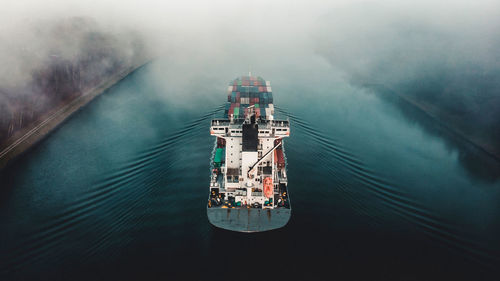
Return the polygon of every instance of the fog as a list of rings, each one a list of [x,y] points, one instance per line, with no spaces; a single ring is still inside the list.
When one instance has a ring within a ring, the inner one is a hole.
[[[489,71],[498,67],[498,55],[495,51],[499,44],[499,5],[497,1],[481,1],[473,3],[466,1],[379,1],[251,1],[140,1],[19,1],[6,4],[0,12],[0,34],[3,42],[0,53],[3,64],[13,69],[22,67],[15,59],[35,53],[40,56],[45,46],[54,44],[49,36],[37,37],[50,22],[75,17],[93,18],[103,29],[119,34],[134,31],[140,34],[156,54],[170,56],[182,56],[190,51],[220,59],[221,65],[234,54],[241,54],[242,64],[251,62],[256,70],[266,63],[258,58],[278,60],[287,54],[314,53],[326,57],[334,67],[344,71],[349,78],[358,77],[375,82],[395,81],[400,84],[406,83],[425,69],[449,65]],[[25,55],[19,53],[23,46],[30,46],[31,50]],[[2,77],[6,76],[10,68],[2,67]],[[71,53],[75,46],[67,45],[64,50]],[[376,70],[377,76],[371,75]]]
[[[331,12],[319,21],[316,51],[335,67],[343,72],[343,76],[352,84],[370,88],[380,91],[401,96],[416,104],[436,119],[468,139],[481,146],[494,155],[500,156],[500,136],[499,132],[500,108],[500,38],[499,3],[452,3],[422,4],[417,5],[377,3],[351,5]]]
[[[478,142],[489,143],[490,151],[497,153],[499,134],[495,130],[500,111],[499,82],[500,60],[498,50],[500,46],[500,4],[496,1],[439,1],[262,1],[52,1],[19,1],[6,4],[0,12],[0,63],[0,83],[2,88],[21,87],[29,83],[34,70],[41,68],[55,50],[62,57],[79,56],[75,53],[82,43],[69,35],[54,41],[54,34],[50,32],[51,26],[68,24],[78,18],[93,22],[95,29],[114,37],[120,47],[120,57],[125,61],[135,55],[128,40],[133,35],[140,39],[145,48],[141,55],[162,59],[151,75],[153,81],[165,86],[168,81],[177,81],[177,91],[170,91],[176,102],[189,101],[189,91],[181,89],[195,79],[206,79],[210,90],[218,91],[220,77],[226,77],[226,81],[250,70],[278,83],[284,82],[284,76],[299,78],[310,84],[332,81],[346,81],[354,86],[371,88],[375,85],[380,85],[398,94],[435,107],[432,114],[445,122],[454,119],[460,132],[478,136]],[[473,128],[465,118],[479,124],[479,128]]]

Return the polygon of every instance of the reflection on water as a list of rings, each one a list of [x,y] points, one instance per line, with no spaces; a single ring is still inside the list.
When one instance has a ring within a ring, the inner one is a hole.
[[[465,169],[468,175],[475,179],[486,181],[493,183],[497,181],[500,177],[500,162],[492,156],[489,155],[481,149],[459,135],[455,133],[451,129],[447,128],[416,107],[402,99],[396,94],[389,89],[381,85],[370,84],[365,86],[378,93],[381,98],[393,104],[400,110],[402,114],[409,122],[418,124],[428,134],[440,137],[446,144],[449,150],[454,150],[458,151],[458,159],[460,163]]]
[[[208,194],[209,163],[214,141],[208,133],[209,119],[223,113],[224,85],[220,85],[220,99],[204,99],[205,91],[192,91],[195,98],[184,104],[165,98],[162,94],[166,89],[149,83],[150,66],[130,76],[76,115],[48,138],[1,172],[2,198],[0,209],[0,269],[2,280],[60,280],[231,279],[298,280],[317,278],[321,280],[444,280],[494,280],[500,256],[500,243],[497,238],[500,233],[499,184],[490,173],[482,174],[464,167],[465,163],[484,171],[480,163],[486,158],[480,151],[466,150],[413,112],[362,91],[331,88],[317,89],[318,99],[309,99],[307,105],[294,102],[294,82],[274,84],[276,111],[290,119],[293,132],[285,144],[288,167],[290,195],[293,202],[292,219],[284,229],[251,235],[229,232],[211,227],[207,221],[205,207]],[[235,77],[222,77],[228,81]]]

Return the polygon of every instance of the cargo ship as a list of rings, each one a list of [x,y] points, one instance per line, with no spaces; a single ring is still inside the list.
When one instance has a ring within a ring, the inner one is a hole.
[[[289,220],[291,215],[290,199],[287,187],[288,183],[283,139],[290,136],[290,127],[289,120],[284,120],[275,119],[272,91],[270,82],[250,74],[236,79],[229,83],[227,101],[224,112],[223,118],[211,120],[210,134],[216,137],[211,165],[211,176],[207,209],[208,219],[212,225],[223,229],[241,232],[258,232],[276,229],[285,226]]]

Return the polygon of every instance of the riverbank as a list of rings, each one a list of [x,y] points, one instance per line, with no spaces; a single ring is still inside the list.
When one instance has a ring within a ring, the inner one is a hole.
[[[362,86],[373,89],[378,92],[385,93],[389,95],[397,96],[402,101],[428,116],[437,123],[451,132],[464,141],[470,144],[489,155],[497,161],[500,161],[500,149],[486,139],[482,138],[479,136],[468,133],[463,129],[465,126],[460,119],[440,110],[436,105],[415,99],[410,96],[398,93],[384,86],[376,84],[365,84]]]
[[[438,117],[437,114],[438,109],[434,105],[427,103],[418,101],[414,99],[403,96],[399,96],[404,100],[424,112],[431,117],[436,120],[442,125],[448,128],[461,137],[479,148],[491,156],[495,158],[500,161],[500,151],[493,145],[478,136],[468,134],[458,126],[454,126],[452,125],[461,122],[452,116],[448,115]]]
[[[26,151],[38,142],[44,138],[61,124],[74,113],[111,87],[134,71],[148,63],[151,60],[145,60],[131,66],[113,75],[108,79],[82,95],[68,103],[55,109],[40,119],[41,121],[25,128],[8,139],[0,149],[0,170],[11,161]]]

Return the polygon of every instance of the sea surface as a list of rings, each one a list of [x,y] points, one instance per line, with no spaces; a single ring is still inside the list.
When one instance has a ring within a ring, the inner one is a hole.
[[[246,73],[246,66],[223,67],[215,62],[192,58],[204,70],[191,73],[192,65],[185,65],[180,61],[159,60],[141,68],[121,81],[71,117],[54,132],[0,172],[0,280],[500,280],[500,169],[498,161],[395,96],[382,91],[352,86],[336,72],[319,60],[309,59],[310,65],[279,62],[268,63],[260,70],[253,73],[271,81],[277,115],[291,119],[291,135],[285,142],[292,216],[287,226],[279,230],[253,234],[236,233],[215,228],[209,224],[206,215],[210,166],[214,140],[209,133],[209,119],[223,115],[227,84],[233,79]]]

